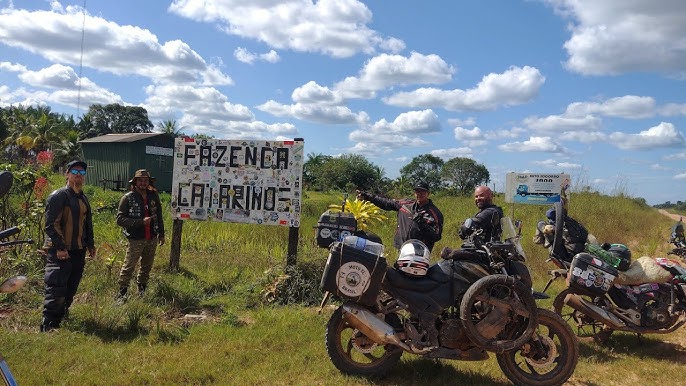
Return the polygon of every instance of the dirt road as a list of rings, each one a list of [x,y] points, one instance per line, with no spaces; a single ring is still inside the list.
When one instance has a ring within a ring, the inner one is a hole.
[[[670,213],[663,209],[658,209],[659,212],[664,215],[676,221],[677,221],[681,220],[683,216],[676,214],[674,214]]]

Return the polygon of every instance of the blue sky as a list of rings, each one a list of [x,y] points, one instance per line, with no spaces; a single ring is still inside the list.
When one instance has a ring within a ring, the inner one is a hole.
[[[573,189],[588,186],[607,195],[622,192],[654,204],[685,199],[686,185],[686,2],[679,0],[530,0],[436,1],[276,0],[76,1],[0,0],[0,107],[12,104],[48,104],[55,111],[80,116],[94,103],[118,103],[146,107],[152,122],[175,119],[187,134],[203,133],[226,139],[266,139],[305,138],[305,153],[360,153],[382,168],[391,179],[416,155],[430,153],[447,160],[453,157],[469,157],[487,166],[496,189],[502,192],[507,172],[570,173]]]

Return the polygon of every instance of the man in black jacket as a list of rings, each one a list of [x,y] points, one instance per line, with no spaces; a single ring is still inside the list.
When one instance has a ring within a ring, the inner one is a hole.
[[[478,186],[475,190],[474,195],[475,203],[479,210],[472,219],[473,228],[479,228],[483,230],[481,236],[484,242],[499,241],[502,233],[502,229],[500,221],[504,214],[502,208],[493,203],[493,192],[488,186]],[[466,238],[471,230],[467,229],[463,225],[460,229],[459,234],[462,239]]]
[[[123,232],[128,240],[127,254],[119,276],[119,292],[117,296],[119,300],[125,300],[129,284],[138,263],[140,260],[140,267],[137,277],[138,292],[141,296],[146,289],[153,263],[157,245],[164,245],[164,226],[160,198],[153,184],[155,180],[146,169],[140,169],[135,172],[134,177],[130,180],[131,190],[122,197],[119,203],[117,215],[117,224],[124,228]]]
[[[94,244],[94,237],[91,207],[86,196],[82,191],[86,174],[87,164],[81,161],[71,161],[66,166],[66,186],[52,192],[46,201],[45,214],[45,243],[43,247],[47,253],[47,257],[44,276],[45,288],[45,296],[42,322],[39,330],[46,332],[59,327],[63,318],[67,314],[81,280],[85,266],[85,256],[87,250],[91,257],[95,257],[96,251]]]
[[[414,186],[415,199],[406,198],[408,199],[396,200],[383,197],[357,190],[357,198],[363,200],[371,202],[383,210],[393,210],[398,212],[397,219],[397,226],[394,239],[394,246],[399,249],[404,242],[410,239],[417,239],[421,241],[431,250],[436,242],[441,239],[443,224],[443,216],[440,211],[429,198],[430,191],[428,183],[420,182]]]

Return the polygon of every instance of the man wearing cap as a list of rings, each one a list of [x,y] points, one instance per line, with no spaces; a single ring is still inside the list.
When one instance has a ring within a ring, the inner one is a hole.
[[[138,263],[140,260],[140,267],[137,277],[138,294],[142,295],[146,290],[156,251],[156,246],[164,244],[164,226],[160,198],[153,184],[155,180],[146,169],[139,169],[135,173],[133,178],[129,181],[130,189],[120,200],[117,215],[117,224],[124,228],[123,232],[128,241],[127,254],[119,276],[119,290],[117,298],[122,301],[126,299],[129,284]]]
[[[410,239],[417,239],[421,241],[431,250],[436,242],[441,239],[443,224],[443,215],[428,197],[430,193],[428,182],[420,182],[414,185],[414,191],[415,199],[410,198],[399,200],[390,199],[362,191],[357,190],[357,198],[363,200],[371,202],[375,205],[384,210],[393,210],[398,212],[397,219],[398,222],[394,239],[394,246],[399,249],[404,242]]]
[[[84,271],[86,250],[91,257],[95,257],[96,251],[94,244],[93,225],[91,208],[87,198],[83,192],[83,188],[87,166],[85,162],[76,160],[69,162],[66,166],[66,186],[52,192],[46,200],[45,213],[45,243],[43,247],[47,253],[47,257],[44,276],[45,288],[45,296],[42,322],[39,330],[46,332],[59,327],[69,308],[72,303]]]

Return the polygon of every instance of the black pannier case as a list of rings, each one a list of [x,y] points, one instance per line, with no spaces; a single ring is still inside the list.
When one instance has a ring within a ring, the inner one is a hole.
[[[385,258],[344,244],[336,241],[332,246],[325,266],[320,285],[322,289],[336,295],[345,300],[349,300],[366,305],[374,305],[381,288],[381,285],[386,273],[387,263]]]
[[[329,248],[333,242],[339,241],[357,231],[357,221],[351,212],[334,212],[326,211],[319,218],[316,228],[316,240],[317,246],[324,248]]]
[[[587,253],[579,253],[574,256],[571,265],[568,280],[568,286],[584,294],[592,296],[601,296],[608,292],[617,276],[619,271],[611,265],[594,256]]]

